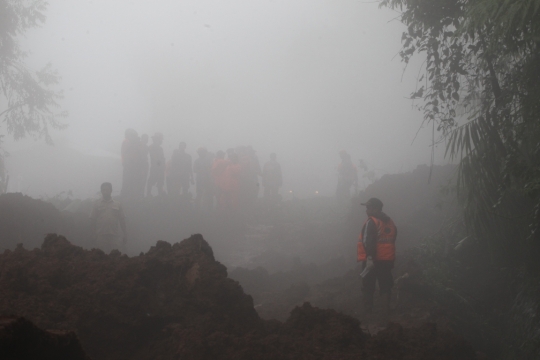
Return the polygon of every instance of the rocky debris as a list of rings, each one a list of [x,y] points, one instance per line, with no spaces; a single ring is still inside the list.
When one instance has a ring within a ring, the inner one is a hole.
[[[456,184],[457,165],[449,164],[444,166],[434,166],[420,165],[411,172],[395,174],[386,174],[366,188],[357,199],[353,199],[353,212],[356,219],[362,219],[358,224],[357,232],[358,234],[365,218],[365,207],[359,204],[372,197],[380,198],[384,204],[384,210],[394,221],[398,228],[397,251],[401,253],[404,249],[416,246],[426,237],[440,230],[443,223],[449,218],[461,213],[455,195],[451,190]]]
[[[226,268],[214,259],[213,251],[200,234],[173,245],[160,241],[145,254],[131,258],[114,251],[107,255],[100,250],[86,250],[70,244],[64,237],[52,234],[47,236],[40,249],[28,250],[18,246],[14,251],[6,250],[0,257],[0,314],[20,314],[43,328],[59,330],[74,330],[88,354],[96,359],[296,359],[475,359],[474,351],[459,336],[439,332],[433,327],[428,330],[405,330],[395,326],[374,336],[362,332],[359,321],[335,311],[318,309],[307,303],[294,309],[284,323],[274,320],[261,320],[255,311],[252,298],[245,294],[237,282],[228,278]]]
[[[46,331],[36,327],[33,323],[26,319],[21,317],[10,317],[4,316],[0,318],[0,350],[1,358],[5,360],[45,360],[56,359],[87,360],[91,359],[84,352],[78,339],[74,332],[68,331]]]
[[[32,198],[20,193],[9,193],[0,195],[0,251],[6,249],[13,250],[18,244],[22,244],[26,248],[32,249],[40,247],[45,234],[60,232],[69,238],[74,243],[90,249],[93,245],[93,240],[89,215],[93,204],[93,200],[73,200],[74,205],[63,211],[59,210],[53,203]]]
[[[238,283],[227,278],[226,268],[214,259],[212,250],[202,236],[197,235],[173,245],[160,241],[145,254],[131,259],[114,250],[109,256],[97,249],[89,251],[72,245],[62,236],[48,234],[41,248],[29,251],[19,247],[13,251],[6,250],[0,257],[0,314],[15,313],[32,320],[39,326],[50,329],[72,329],[76,331],[90,356],[101,359],[116,359],[122,356],[132,358],[138,350],[147,346],[149,341],[163,337],[162,330],[170,326],[180,326],[184,328],[211,328],[215,330],[244,332],[255,328],[261,324],[253,306],[251,297],[244,294]]]
[[[22,243],[29,248],[39,247],[43,240],[43,238],[46,234],[58,231],[61,221],[60,213],[52,204],[26,196],[20,193],[9,193],[0,195],[0,232],[1,236],[0,245],[0,250],[7,249],[14,249],[17,244]]]
[[[300,266],[288,271],[278,272],[270,274],[266,269],[259,267],[254,269],[236,268],[231,271],[229,276],[239,282],[247,293],[253,296],[255,307],[259,315],[265,319],[276,319],[284,322],[293,308],[307,301],[320,308],[330,308],[352,316],[359,316],[361,300],[361,280],[359,276],[361,269],[360,265],[342,275],[321,281],[315,281],[323,277],[318,274],[326,271],[327,266],[323,265],[308,264]],[[399,275],[395,277],[395,286],[393,292],[393,304],[399,311],[395,314],[397,320],[404,313],[410,313],[411,309],[423,305],[428,313],[433,304],[428,304],[430,296],[430,287],[423,281],[422,268],[411,259],[397,267],[393,272]]]
[[[242,337],[229,333],[217,332],[196,336],[193,332],[177,331],[172,339],[178,350],[176,356],[183,359],[236,359],[240,360],[257,359],[263,360],[282,359],[366,359],[389,360],[472,360],[478,358],[471,346],[462,338],[449,332],[438,331],[434,324],[426,324],[418,328],[406,329],[397,324],[389,324],[387,329],[372,336],[361,331],[360,321],[332,310],[324,310],[313,307],[307,302],[303,305],[295,308],[287,321],[282,324],[276,321],[268,321],[263,331],[250,333]]]
[[[469,343],[459,336],[447,331],[438,331],[436,325],[432,323],[427,323],[417,328],[407,329],[398,324],[390,323],[385,330],[380,331],[377,335],[370,338],[366,345],[367,354],[376,353],[379,357],[365,357],[369,359],[388,359],[421,360],[433,359],[442,360],[477,359],[477,355],[474,351]]]

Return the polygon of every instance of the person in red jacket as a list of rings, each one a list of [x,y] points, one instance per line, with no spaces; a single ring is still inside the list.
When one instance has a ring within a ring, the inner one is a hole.
[[[362,205],[366,206],[366,213],[368,218],[364,224],[359,238],[358,247],[358,261],[363,261],[362,287],[364,311],[367,313],[371,312],[373,307],[373,300],[376,284],[378,282],[384,310],[387,314],[390,307],[391,290],[394,284],[392,273],[395,259],[395,243],[397,236],[397,229],[391,218],[382,211],[383,205],[382,201],[377,198],[372,198]]]

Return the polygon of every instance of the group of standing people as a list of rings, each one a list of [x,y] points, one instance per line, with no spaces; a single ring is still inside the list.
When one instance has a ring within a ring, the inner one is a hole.
[[[279,201],[279,189],[282,185],[282,176],[281,167],[277,160],[276,154],[272,154],[262,169],[255,151],[251,146],[240,146],[213,153],[204,147],[197,148],[197,158],[193,161],[191,155],[186,152],[187,144],[181,141],[167,162],[162,146],[164,137],[162,133],[157,133],[151,137],[152,143],[148,146],[149,136],[144,134],[139,137],[135,130],[127,128],[122,146],[123,181],[121,194],[123,198],[140,198],[146,196],[151,196],[155,187],[159,196],[167,195],[172,198],[180,198],[191,199],[190,186],[195,185],[195,203],[198,208],[209,211],[215,207],[222,211],[239,210],[249,211],[255,205],[259,192],[260,177],[264,188],[264,197],[272,202]]]

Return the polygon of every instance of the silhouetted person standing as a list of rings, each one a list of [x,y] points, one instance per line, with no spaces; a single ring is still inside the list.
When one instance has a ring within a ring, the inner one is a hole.
[[[93,231],[95,235],[95,243],[96,247],[102,249],[105,253],[109,253],[112,249],[119,249],[127,244],[127,236],[125,218],[123,210],[120,204],[112,199],[112,184],[107,182],[101,185],[102,198],[95,203],[91,215],[91,220]],[[119,226],[122,231],[122,238],[119,233]]]
[[[251,155],[249,152],[248,147],[244,146],[237,147],[235,152],[238,157],[238,162],[240,170],[238,179],[239,183],[238,188],[238,201],[240,209],[247,215],[252,209],[251,205],[252,203],[252,199],[254,182],[252,166],[252,160]]]
[[[127,129],[125,132],[125,138],[122,144],[121,151],[121,156],[123,169],[123,173],[121,195],[124,199],[133,198],[137,193],[138,183],[140,168],[140,159],[139,155],[140,151],[140,141],[137,132],[133,129]]]
[[[336,196],[338,200],[343,201],[350,199],[350,190],[352,186],[358,187],[358,171],[356,167],[352,162],[349,154],[343,150],[339,154],[342,162],[338,166],[338,183],[336,191]]]
[[[225,153],[222,151],[218,151],[212,165],[212,175],[214,183],[214,193],[217,200],[217,209],[221,212],[226,210],[224,202],[225,198],[223,196],[226,190],[226,173],[227,167],[230,163],[230,161],[225,159]]]
[[[139,160],[137,180],[137,197],[144,197],[148,177],[149,167],[149,161],[148,159],[149,149],[148,145],[149,137],[147,134],[142,134],[140,138],[139,147],[139,152],[138,156]]]
[[[156,133],[152,138],[152,143],[149,147],[150,165],[149,178],[148,178],[146,195],[151,196],[153,187],[156,186],[158,190],[158,195],[164,195],[165,169],[166,162],[162,146],[163,140],[163,135],[160,133]]]
[[[173,196],[177,196],[181,193],[183,197],[188,197],[190,184],[193,183],[193,178],[192,159],[190,155],[186,153],[186,148],[187,146],[185,142],[181,142],[178,149],[174,150],[169,163],[167,178],[167,190],[169,195]]]
[[[240,184],[240,180],[242,172],[242,167],[239,161],[239,156],[235,153],[229,153],[229,161],[225,170],[224,177],[224,190],[221,196],[222,200],[221,201],[228,214],[238,216],[240,201],[239,203]]]
[[[280,164],[277,162],[275,153],[271,153],[269,161],[265,163],[262,173],[262,182],[264,189],[264,195],[265,199],[271,202],[275,202],[279,200],[279,189],[282,185],[282,173]]]
[[[259,193],[260,188],[259,179],[262,173],[260,163],[255,150],[250,146],[246,146],[246,153],[249,160],[249,166],[247,170],[248,174],[248,178],[247,199],[247,205],[249,212],[255,207]]]
[[[193,170],[196,176],[196,197],[195,201],[198,207],[207,211],[212,208],[213,198],[213,186],[212,171],[213,159],[212,154],[209,153],[206,148],[202,147],[197,150],[198,158],[194,161]]]

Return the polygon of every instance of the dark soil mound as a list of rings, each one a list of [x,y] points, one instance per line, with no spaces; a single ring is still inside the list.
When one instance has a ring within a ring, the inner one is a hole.
[[[444,221],[461,213],[457,203],[455,194],[450,190],[455,188],[457,167],[451,164],[443,166],[433,166],[421,165],[411,172],[398,174],[387,174],[368,186],[353,202],[353,211],[357,219],[363,219],[357,224],[361,227],[366,216],[364,207],[359,204],[372,197],[380,198],[384,204],[384,211],[391,217],[398,227],[398,239],[396,245],[399,253],[407,248],[415,246],[425,237],[439,231]],[[359,235],[361,228],[356,230]]]
[[[39,247],[41,245],[44,235],[58,231],[61,221],[60,213],[52,204],[26,196],[20,193],[9,193],[0,195],[0,249],[13,249],[17,244],[22,243],[29,248]]]
[[[38,326],[51,329],[75,329],[89,355],[96,358],[109,358],[130,357],[150,341],[163,336],[162,330],[171,324],[179,324],[183,327],[211,327],[216,330],[243,332],[260,325],[260,321],[254,309],[251,297],[244,294],[238,283],[227,278],[226,268],[214,260],[212,250],[199,234],[174,245],[161,241],[147,253],[131,259],[114,251],[108,256],[100,250],[87,251],[72,245],[64,237],[48,234],[41,248],[29,251],[19,247],[13,252],[7,250],[0,257],[0,313],[7,314],[17,313],[35,321]]]
[[[405,329],[398,324],[390,323],[387,328],[376,335],[370,338],[366,345],[367,354],[377,354],[377,358],[370,355],[365,358],[371,359],[387,359],[422,360],[435,359],[440,360],[475,359],[477,358],[471,346],[461,337],[449,332],[439,332],[434,324],[428,323],[420,327],[411,329]]]
[[[282,324],[276,321],[267,321],[265,331],[253,332],[241,337],[233,334],[220,331],[206,334],[182,331],[176,331],[171,339],[178,351],[176,355],[183,359],[231,359],[246,360],[257,359],[262,360],[285,359],[334,359],[423,360],[468,360],[477,359],[475,352],[469,344],[460,337],[449,332],[438,332],[434,324],[427,324],[419,328],[405,329],[397,324],[389,324],[388,328],[373,336],[369,336],[361,331],[360,324],[356,319],[340,314],[333,310],[323,310],[312,307],[308,302],[302,306],[295,308],[286,322]]]
[[[0,350],[1,358],[5,360],[46,360],[59,359],[82,360],[89,360],[82,348],[77,337],[74,332],[50,331],[45,331],[37,327],[31,322],[24,318],[10,317],[0,317]]]
[[[73,201],[66,211],[61,211],[51,203],[29,197],[20,193],[8,193],[0,195],[0,251],[6,249],[13,250],[17,244],[22,244],[26,248],[32,249],[40,247],[46,234],[59,232],[68,237],[72,243],[89,248],[95,247],[93,242],[90,219],[89,215],[93,204],[93,200]]]
[[[6,314],[17,313],[35,322],[38,326],[50,329],[74,329],[79,337],[84,348],[94,359],[360,359],[475,359],[474,352],[461,338],[434,330],[405,330],[393,327],[372,337],[363,333],[357,320],[334,311],[314,308],[308,303],[294,309],[286,323],[261,320],[254,309],[251,297],[244,294],[237,282],[227,278],[226,268],[214,259],[212,250],[202,236],[196,235],[174,245],[160,241],[147,253],[131,258],[114,251],[109,256],[98,250],[88,251],[72,245],[64,237],[48,234],[41,248],[30,251],[18,246],[15,251],[6,250],[0,257],[0,313]]]

